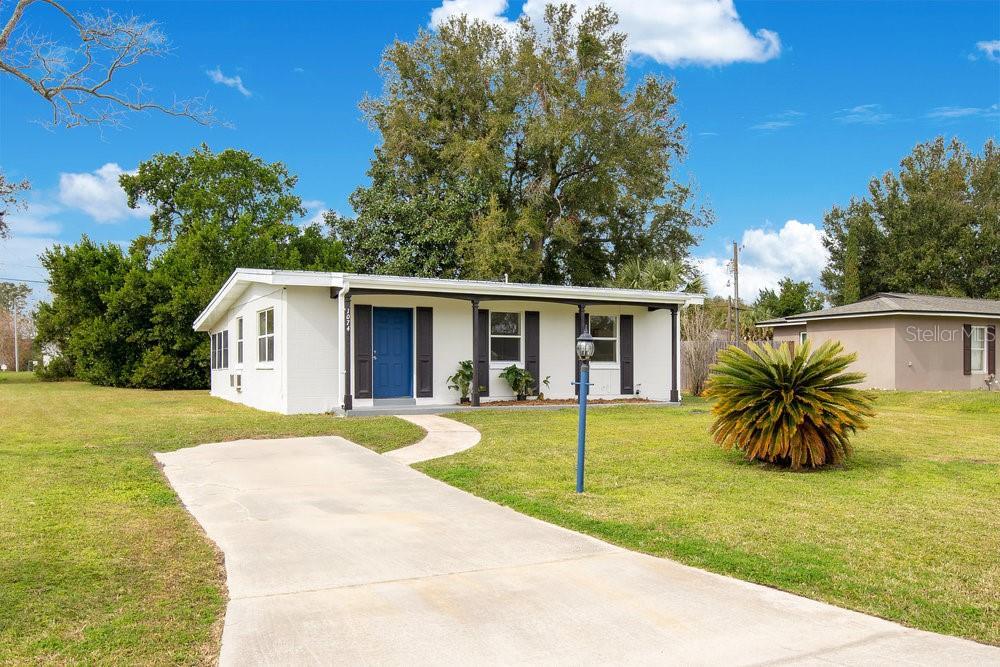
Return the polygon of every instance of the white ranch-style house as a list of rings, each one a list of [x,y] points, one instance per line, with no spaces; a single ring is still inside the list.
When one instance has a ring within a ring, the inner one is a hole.
[[[513,393],[499,373],[512,364],[530,371],[546,398],[574,398],[578,368],[573,345],[585,321],[597,343],[591,366],[592,398],[641,398],[672,403],[681,400],[679,309],[704,301],[702,295],[669,292],[301,271],[237,269],[194,322],[194,329],[211,335],[211,395],[282,414],[339,412],[360,413],[386,408],[415,409],[456,406],[461,396],[448,383],[463,360],[474,360],[470,404],[513,399]]]

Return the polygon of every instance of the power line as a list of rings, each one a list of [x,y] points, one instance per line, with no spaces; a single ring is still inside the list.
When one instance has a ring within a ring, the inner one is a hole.
[[[23,282],[44,284],[48,284],[48,281],[44,280],[29,279],[17,278],[12,278],[0,277],[0,281],[15,282]]]

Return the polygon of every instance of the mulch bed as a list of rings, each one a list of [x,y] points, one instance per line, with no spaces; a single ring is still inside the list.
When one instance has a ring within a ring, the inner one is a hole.
[[[570,406],[578,405],[576,399],[532,399],[521,401],[514,400],[492,401],[483,401],[480,407],[513,406],[528,407],[538,405],[546,405],[557,406],[561,405]],[[654,403],[654,401],[642,398],[614,399],[592,399],[588,398],[588,404],[622,404],[620,405],[633,404]],[[467,402],[461,405],[469,405]]]

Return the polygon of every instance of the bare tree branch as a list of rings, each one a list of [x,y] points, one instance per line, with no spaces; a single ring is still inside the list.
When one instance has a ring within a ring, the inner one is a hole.
[[[30,184],[26,179],[19,182],[8,180],[2,171],[0,171],[0,239],[9,238],[10,230],[6,218],[8,213],[12,210],[24,208],[23,194],[30,189]]]
[[[120,79],[129,76],[129,70],[148,58],[162,57],[170,53],[170,45],[155,21],[146,21],[134,16],[124,17],[109,11],[103,15],[75,14],[55,0],[17,0],[0,33],[0,71],[19,79],[49,103],[52,115],[50,121],[44,123],[47,127],[94,125],[120,126],[129,112],[155,111],[172,116],[188,118],[202,125],[218,125],[214,109],[206,105],[204,97],[181,98],[168,105],[151,99],[151,87],[140,80],[120,83]],[[78,43],[72,46],[62,44],[44,34],[30,29],[24,22],[26,9],[33,4],[46,5],[60,13],[77,35]]]

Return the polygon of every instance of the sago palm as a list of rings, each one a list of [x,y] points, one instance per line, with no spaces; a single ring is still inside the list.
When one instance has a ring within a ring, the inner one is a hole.
[[[711,411],[717,417],[710,430],[715,441],[727,449],[736,448],[743,452],[748,460],[763,460],[797,469],[842,463],[850,452],[849,438],[858,430],[866,427],[865,418],[873,415],[871,394],[848,386],[861,382],[865,376],[861,373],[844,371],[856,358],[856,354],[844,354],[840,342],[828,341],[813,352],[808,341],[792,352],[786,343],[777,348],[749,343],[747,352],[734,346],[720,352],[717,363],[713,367],[706,394],[716,400]]]

